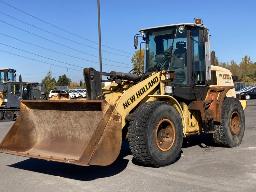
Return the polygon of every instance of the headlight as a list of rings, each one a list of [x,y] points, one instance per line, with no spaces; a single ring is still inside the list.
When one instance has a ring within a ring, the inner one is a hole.
[[[174,93],[173,92],[173,87],[171,86],[165,86],[165,93],[170,94]]]
[[[2,100],[6,103],[8,102],[8,99],[6,99]]]

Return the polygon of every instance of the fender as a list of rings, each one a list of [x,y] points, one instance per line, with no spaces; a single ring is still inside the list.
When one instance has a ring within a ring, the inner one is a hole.
[[[196,110],[200,111],[202,119],[202,121],[207,122],[213,121],[217,122],[221,122],[221,115],[223,102],[225,98],[228,91],[234,88],[232,87],[234,86],[213,86],[215,87],[210,87],[207,94],[205,99],[201,101],[192,101],[189,106],[189,109],[192,110]]]
[[[184,115],[183,110],[181,105],[174,97],[167,95],[149,95],[149,98],[154,100],[165,101],[167,102],[177,110],[180,115],[180,116],[182,120],[183,128],[183,132],[185,136],[186,124],[184,119]]]

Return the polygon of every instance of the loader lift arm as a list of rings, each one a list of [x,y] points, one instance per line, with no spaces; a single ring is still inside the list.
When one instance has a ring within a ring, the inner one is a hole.
[[[99,99],[102,95],[102,85],[101,76],[106,76],[107,78],[108,79],[103,81],[110,81],[108,82],[115,81],[116,83],[120,83],[124,80],[133,81],[133,82],[137,82],[141,80],[142,76],[134,75],[136,74],[127,73],[112,71],[110,73],[106,73],[106,72],[101,73],[93,68],[85,68],[84,71],[84,76],[86,84],[88,96],[88,99]]]

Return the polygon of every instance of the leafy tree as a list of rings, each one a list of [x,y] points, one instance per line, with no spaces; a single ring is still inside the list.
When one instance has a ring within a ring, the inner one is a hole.
[[[254,62],[253,62],[249,56],[244,56],[239,64],[238,64],[233,61],[232,61],[229,63],[220,63],[221,66],[226,68],[230,70],[231,71],[233,75],[237,76],[240,81],[253,84],[256,83],[256,66]]]
[[[85,85],[81,79],[79,83],[81,88],[84,88],[85,86]]]
[[[224,67],[230,70],[233,75],[238,77],[239,81],[241,78],[241,74],[240,67],[233,59],[230,63],[230,64],[225,65],[227,66],[221,65]]]
[[[47,94],[48,92],[49,94],[50,90],[54,89],[56,85],[56,81],[55,78],[52,77],[52,73],[49,71],[45,77],[42,81],[42,85],[43,85]]]
[[[20,73],[19,78],[19,82],[22,82],[22,77]]]
[[[133,65],[133,73],[138,74],[142,74],[144,70],[144,50],[139,50],[135,52],[131,60],[131,61]]]
[[[59,86],[69,86],[70,82],[71,84],[71,79],[66,76],[66,74],[65,74],[61,76],[59,76],[59,77],[56,85]]]
[[[219,64],[218,57],[217,59],[215,51],[211,51],[211,65],[218,66]]]
[[[74,89],[79,87],[79,83],[75,82],[71,82],[69,86],[70,89]]]

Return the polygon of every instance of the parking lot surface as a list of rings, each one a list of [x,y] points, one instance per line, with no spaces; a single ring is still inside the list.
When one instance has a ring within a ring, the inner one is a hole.
[[[113,165],[106,167],[83,167],[34,159],[30,159],[3,154],[0,154],[0,192],[35,192],[57,192],[76,192],[85,191],[89,192],[116,191],[162,192],[171,191],[175,192],[188,191],[204,192],[217,191],[223,192],[228,191],[237,192],[256,192],[256,186],[256,101],[250,101],[245,113],[246,119],[246,130],[243,142],[239,147],[231,149],[218,147],[209,147],[202,145],[198,142],[186,145],[182,150],[183,152],[181,157],[176,163],[166,167],[158,168],[153,168],[143,167],[136,165],[132,162],[132,157],[128,152],[124,152],[121,156]],[[1,140],[8,131],[13,122],[0,122],[0,138]]]

